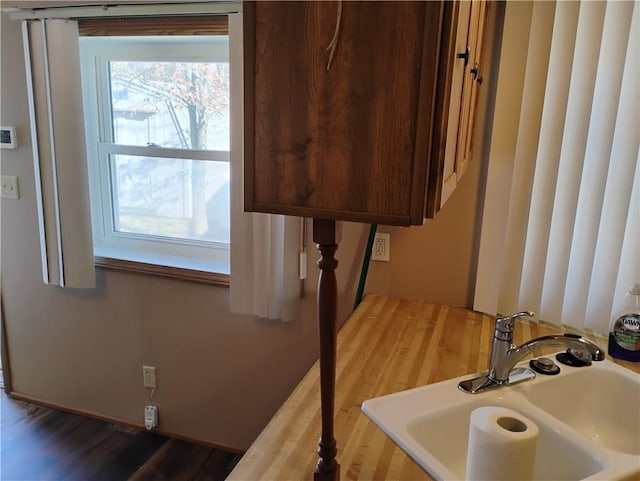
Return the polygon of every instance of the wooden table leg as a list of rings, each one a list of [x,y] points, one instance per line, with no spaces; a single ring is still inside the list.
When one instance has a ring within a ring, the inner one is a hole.
[[[318,317],[320,352],[320,376],[322,429],[318,453],[320,457],[314,472],[314,481],[339,481],[339,465],[336,460],[337,449],[334,434],[334,408],[337,334],[336,330],[337,304],[337,284],[335,272],[338,262],[334,256],[340,240],[335,221],[313,219],[313,238],[321,255],[318,264],[320,270],[317,299],[318,305]]]

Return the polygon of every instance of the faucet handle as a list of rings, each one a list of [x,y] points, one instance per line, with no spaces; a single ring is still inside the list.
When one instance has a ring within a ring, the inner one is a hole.
[[[494,338],[501,340],[511,341],[513,337],[514,324],[514,320],[521,317],[533,317],[534,313],[530,311],[523,311],[507,316],[501,317],[496,319],[495,325]]]

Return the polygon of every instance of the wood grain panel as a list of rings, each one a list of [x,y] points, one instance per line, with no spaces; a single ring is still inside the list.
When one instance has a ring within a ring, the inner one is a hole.
[[[434,132],[438,127],[437,121],[442,122],[442,118],[437,109],[442,107],[438,103],[438,88],[442,88],[442,78],[447,72],[447,57],[441,57],[440,53],[443,48],[443,38],[451,27],[448,23],[452,20],[447,14],[453,7],[454,2],[427,2],[426,7],[424,39],[422,47],[422,65],[428,67],[421,70],[418,107],[416,123],[417,127],[413,166],[414,170],[413,183],[411,190],[411,223],[420,225],[426,215],[425,208],[428,197],[433,196],[434,192],[428,190],[429,182],[429,167],[432,161],[438,161],[437,157],[433,159],[432,152],[438,150],[438,145],[434,143]]]
[[[437,62],[438,42],[422,46],[427,27],[432,39],[438,36],[439,18],[434,22],[434,9],[423,2],[342,2],[339,39],[331,67],[327,72],[328,46],[334,33],[337,20],[338,2],[259,2],[245,5],[245,48],[252,50],[245,59],[246,85],[246,123],[245,161],[248,165],[246,209],[323,218],[363,221],[388,217],[389,223],[405,225],[411,223],[413,185],[421,186],[419,205],[424,202],[425,169],[416,169],[414,158],[417,132],[428,137],[429,125],[417,125],[419,104],[424,103],[429,112],[433,92],[421,97],[419,90],[430,78],[422,73],[435,70],[436,64],[425,65],[424,61]],[[423,168],[429,141],[421,147]],[[420,116],[420,122],[428,122],[431,118]]]
[[[455,27],[458,22],[459,4],[455,2],[445,2],[443,28],[441,42],[439,66],[441,65],[436,91],[434,112],[435,114],[432,144],[434,147],[430,154],[428,182],[428,190],[430,194],[426,200],[426,217],[434,217],[440,208],[444,169],[445,155],[450,102],[451,88],[453,76],[453,64],[449,59],[461,61],[456,59],[455,42],[457,31]]]
[[[79,35],[84,36],[145,36],[184,35],[228,35],[228,20],[226,15],[211,15],[209,16],[182,16],[160,17],[137,17],[115,18],[89,18],[79,20],[78,25]]]
[[[367,399],[487,369],[494,318],[477,312],[419,301],[412,301],[368,295],[345,324],[338,336],[335,409],[335,433],[338,444],[337,459],[341,466],[342,480],[428,480],[432,479],[360,411],[361,403]],[[227,479],[231,481],[311,480],[317,457],[315,451],[320,429],[319,366],[316,362]],[[514,341],[519,344],[531,338],[560,331],[556,326],[518,321]],[[640,364],[615,360],[619,364],[640,373]],[[589,336],[601,345],[606,345],[605,339]],[[551,348],[537,352],[543,354],[559,350]]]

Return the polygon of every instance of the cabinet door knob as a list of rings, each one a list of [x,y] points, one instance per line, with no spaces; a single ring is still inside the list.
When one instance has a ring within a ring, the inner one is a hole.
[[[456,57],[459,59],[464,59],[464,64],[465,68],[468,64],[470,55],[470,49],[467,45],[465,52],[459,53],[457,53]]]
[[[473,68],[470,69],[470,72],[473,78],[473,80],[477,81],[480,84],[482,84],[483,78],[479,74],[479,67],[477,63],[476,63]]]
[[[470,71],[469,69],[469,73],[473,76],[473,80],[474,80],[480,84],[482,84],[482,76],[478,74],[480,74],[480,67],[479,69],[478,64],[476,61],[476,63]]]

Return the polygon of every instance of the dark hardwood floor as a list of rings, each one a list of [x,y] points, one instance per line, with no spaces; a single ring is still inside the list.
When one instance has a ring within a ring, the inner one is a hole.
[[[221,481],[225,479],[242,455],[112,424],[11,399],[5,393],[1,393],[0,428],[0,481],[35,481],[48,480],[71,481]]]

